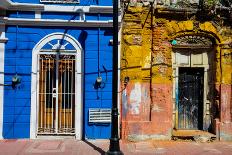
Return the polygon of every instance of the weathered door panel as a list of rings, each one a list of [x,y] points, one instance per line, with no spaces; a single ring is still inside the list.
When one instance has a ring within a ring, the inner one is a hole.
[[[179,68],[179,74],[178,89],[179,93],[178,98],[178,128],[181,129],[202,129],[203,121],[203,102],[204,82],[204,68],[186,68],[182,67],[184,68]]]

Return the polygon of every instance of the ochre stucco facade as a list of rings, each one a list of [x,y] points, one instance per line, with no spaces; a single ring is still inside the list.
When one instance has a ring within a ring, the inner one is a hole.
[[[121,123],[122,121],[121,138],[131,140],[158,139],[171,139],[173,129],[175,128],[177,107],[175,107],[175,76],[173,73],[173,62],[172,54],[174,49],[171,42],[180,36],[190,35],[197,36],[203,36],[209,38],[213,41],[213,73],[211,75],[213,79],[211,94],[210,112],[205,114],[207,118],[202,119],[210,119],[209,123],[210,129],[205,129],[214,134],[221,140],[232,140],[232,86],[231,88],[232,80],[232,61],[231,57],[232,49],[232,30],[230,26],[218,26],[210,21],[199,21],[196,19],[190,19],[177,20],[177,18],[171,18],[172,14],[160,15],[154,13],[152,22],[151,14],[148,7],[136,5],[128,7],[123,17],[121,49],[121,80],[122,84],[121,101]],[[126,86],[123,82],[125,77],[129,77],[130,81]]]

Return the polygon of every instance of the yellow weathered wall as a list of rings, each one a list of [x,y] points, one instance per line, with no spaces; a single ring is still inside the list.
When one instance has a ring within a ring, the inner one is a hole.
[[[127,138],[131,135],[153,135],[153,138],[163,139],[170,138],[170,136],[173,124],[172,119],[173,106],[172,95],[172,85],[173,81],[172,72],[172,47],[170,43],[172,40],[179,36],[188,34],[208,36],[215,39],[215,58],[216,70],[215,85],[229,85],[228,89],[230,88],[232,83],[231,79],[232,71],[231,56],[232,48],[228,45],[232,40],[232,31],[231,27],[215,27],[210,21],[202,22],[194,20],[177,21],[164,18],[158,18],[155,13],[153,18],[154,28],[152,37],[151,21],[151,13],[149,13],[149,7],[144,7],[140,6],[132,7],[129,6],[123,18],[121,50],[121,81],[123,81],[126,76],[130,77],[130,81],[123,93],[122,102],[122,134],[123,138]],[[228,111],[232,108],[231,97],[228,96],[225,102],[229,102]],[[133,98],[133,94],[138,94],[142,97]],[[134,102],[135,99],[141,103]],[[135,103],[137,108],[133,108]],[[223,103],[221,102],[221,106],[223,107]],[[152,38],[153,36],[153,46],[152,43]],[[132,136],[135,140],[136,138]]]

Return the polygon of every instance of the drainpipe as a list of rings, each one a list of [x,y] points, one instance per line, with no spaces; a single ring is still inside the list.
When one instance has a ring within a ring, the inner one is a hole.
[[[120,150],[119,138],[118,129],[118,114],[119,116],[118,107],[118,65],[118,5],[118,0],[113,0],[113,70],[112,74],[113,79],[112,90],[112,103],[111,122],[111,133],[110,144],[109,149],[106,154],[109,155],[123,155],[123,154]]]

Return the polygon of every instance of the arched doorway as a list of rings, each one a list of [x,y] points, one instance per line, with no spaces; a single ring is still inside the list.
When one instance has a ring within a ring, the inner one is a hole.
[[[71,135],[76,136],[77,139],[81,139],[82,121],[82,79],[81,75],[82,71],[82,65],[81,60],[82,50],[80,44],[71,36],[66,34],[60,33],[54,33],[45,37],[37,44],[33,50],[32,71],[32,79],[31,112],[31,139],[41,135],[43,136],[52,135],[61,136],[67,135]]]
[[[214,95],[215,61],[215,57],[214,40],[211,38],[204,35],[196,34],[191,35],[185,35],[177,37],[172,43],[173,47],[172,60],[174,81],[173,98],[175,99],[174,110],[175,110],[173,118],[174,124],[174,129],[181,130],[201,130],[210,131],[212,127],[213,111],[214,107]]]

